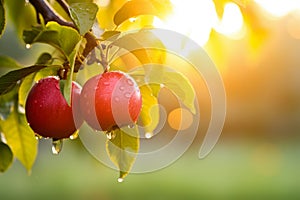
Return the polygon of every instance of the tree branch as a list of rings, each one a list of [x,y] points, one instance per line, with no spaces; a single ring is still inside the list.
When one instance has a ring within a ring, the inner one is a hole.
[[[65,0],[56,0],[67,14],[68,14],[69,17],[70,15],[69,8],[67,2],[66,4]]]
[[[70,22],[66,21],[53,10],[47,1],[43,0],[29,0],[29,1],[34,7],[37,13],[39,13],[43,16],[45,23],[49,22],[50,21],[54,21],[61,25],[68,26],[76,29],[76,28],[73,22]]]

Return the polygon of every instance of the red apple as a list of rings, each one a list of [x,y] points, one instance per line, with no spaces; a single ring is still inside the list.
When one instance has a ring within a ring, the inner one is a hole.
[[[32,88],[29,93],[27,98],[25,107],[26,117],[29,124],[33,131],[37,134],[41,136],[46,137],[57,139],[67,138],[71,135],[80,127],[83,122],[82,118],[79,114],[80,109],[79,104],[80,95],[81,91],[81,86],[74,82],[72,84],[72,89],[71,106],[68,105],[62,94],[60,90],[59,83],[59,79],[55,77],[48,77],[38,81]]]
[[[111,71],[93,77],[87,81],[83,87],[80,100],[80,105],[83,117],[86,121],[93,129],[97,130],[108,131],[116,127],[121,127],[127,125],[131,125],[136,122],[138,117],[141,110],[142,103],[142,99],[139,88],[133,78],[126,74],[122,72],[118,71]]]

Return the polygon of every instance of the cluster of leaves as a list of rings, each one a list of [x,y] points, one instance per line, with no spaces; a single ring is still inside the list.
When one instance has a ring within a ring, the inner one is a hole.
[[[160,40],[151,33],[146,27],[150,26],[155,16],[162,18],[172,9],[169,0],[133,0],[129,1],[115,0],[103,7],[89,0],[70,1],[54,1],[38,0],[41,4],[31,4],[20,1],[6,1],[0,0],[0,37],[4,30],[7,16],[9,16],[16,27],[27,47],[35,43],[46,43],[56,50],[51,54],[47,52],[42,53],[36,63],[29,67],[22,66],[12,59],[5,56],[0,56],[0,67],[9,69],[8,73],[0,77],[0,172],[4,172],[10,165],[16,156],[29,172],[36,158],[38,143],[34,133],[27,124],[24,111],[27,95],[31,87],[37,80],[50,75],[59,76],[63,84],[61,90],[66,100],[70,104],[71,88],[71,82],[80,74],[84,74],[85,81],[92,76],[84,72],[93,63],[101,64],[105,70],[118,70],[129,71],[126,67],[132,64],[122,57],[115,58],[114,50],[129,49],[130,44],[146,42],[164,47]],[[191,85],[186,77],[179,73],[162,68],[153,68],[141,67],[129,73],[132,77],[137,79],[144,78],[140,87],[143,99],[143,106],[138,123],[149,133],[153,132],[159,122],[158,95],[162,85],[176,94],[186,107],[195,113],[194,102],[195,94]],[[139,149],[139,129],[131,129],[133,134],[126,133],[120,129],[113,131],[114,137],[107,141],[107,152],[111,159],[120,170],[120,178],[124,178],[129,172],[134,162]],[[146,49],[142,48],[129,53],[138,60],[141,65],[164,62],[165,52]],[[127,30],[139,29],[137,31],[124,34]],[[51,18],[54,12],[60,14]],[[55,11],[49,14],[49,9]],[[17,18],[17,14],[23,16]]]

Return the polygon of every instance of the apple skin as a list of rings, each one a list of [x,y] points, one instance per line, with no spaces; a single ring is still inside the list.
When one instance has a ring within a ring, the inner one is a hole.
[[[81,110],[83,117],[90,127],[96,130],[105,131],[109,131],[116,127],[121,127],[126,125],[130,125],[135,124],[140,113],[142,105],[142,99],[139,88],[133,78],[126,74],[120,71],[110,71],[93,77],[88,80],[84,85],[82,91],[80,100],[80,104]]]
[[[79,102],[81,90],[81,86],[76,83],[77,82],[72,82],[72,87],[71,108],[67,103],[62,94],[60,90],[59,83],[59,79],[53,76],[47,77],[40,80],[33,86],[29,93],[26,101],[25,110],[26,117],[29,125],[35,133],[43,137],[57,139],[68,138],[83,124],[83,119],[80,114],[80,109]]]

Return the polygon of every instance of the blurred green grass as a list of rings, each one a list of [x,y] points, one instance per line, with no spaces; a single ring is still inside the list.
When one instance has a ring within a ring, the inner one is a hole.
[[[194,146],[177,161],[166,168],[155,172],[143,174],[130,174],[122,184],[117,182],[118,172],[104,166],[96,160],[80,145],[79,141],[66,141],[62,153],[57,156],[51,155],[49,141],[41,140],[40,145],[40,153],[29,177],[25,170],[17,160],[6,173],[0,175],[0,194],[1,200],[12,199],[99,199],[103,200],[116,199],[158,199],[276,199],[300,199],[300,176],[297,172],[300,165],[300,153],[299,142],[293,141],[243,140],[228,140],[219,142],[211,154],[203,160],[197,158],[198,147]]]

